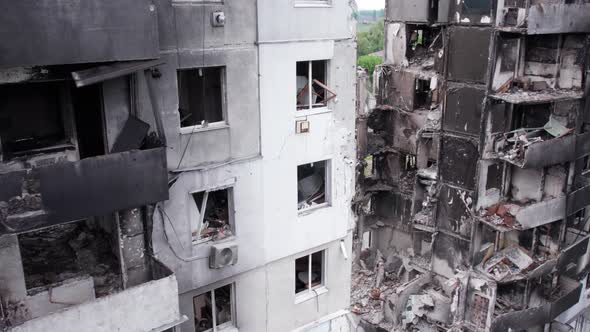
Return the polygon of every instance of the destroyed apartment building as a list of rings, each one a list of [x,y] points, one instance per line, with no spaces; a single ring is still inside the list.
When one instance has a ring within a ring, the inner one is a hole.
[[[34,1],[0,2],[0,168],[0,332],[74,331],[179,332],[352,331],[355,323],[348,310],[354,214],[350,207],[355,191],[355,5],[347,0],[244,0]],[[321,30],[312,22],[321,22],[330,28]]]
[[[377,102],[375,109],[358,111],[358,182],[354,208],[358,215],[356,260],[353,269],[351,311],[356,314],[364,331],[590,331],[590,274],[589,256],[590,206],[590,109],[588,75],[590,68],[590,2],[581,0],[388,0],[386,7],[384,64],[375,69],[374,86]]]

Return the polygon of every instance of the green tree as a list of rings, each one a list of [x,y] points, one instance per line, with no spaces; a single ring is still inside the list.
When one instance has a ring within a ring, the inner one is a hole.
[[[357,35],[357,53],[358,57],[360,57],[372,53],[383,50],[384,38],[384,22],[385,21],[381,20],[376,23],[372,25],[368,32],[359,32]]]

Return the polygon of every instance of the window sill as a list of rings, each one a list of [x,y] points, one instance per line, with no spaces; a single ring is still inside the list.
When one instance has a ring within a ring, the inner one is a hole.
[[[296,118],[309,116],[327,113],[331,113],[332,111],[330,108],[326,107],[319,107],[311,110],[307,109],[308,110],[298,110],[294,113]]]
[[[181,127],[180,130],[180,134],[183,135],[189,135],[195,133],[204,132],[223,129],[229,128],[228,124],[224,122],[221,122],[217,123],[212,123],[205,127],[199,125],[188,127]]]
[[[317,3],[302,1],[298,2],[297,1],[294,5],[295,8],[332,8],[332,4],[328,2],[321,3]]]
[[[296,294],[295,300],[295,304],[299,304],[315,298],[319,296],[328,292],[328,288],[325,286],[319,286],[319,287],[306,292],[303,292],[299,294]]]
[[[236,239],[236,238],[235,234],[218,240],[209,239],[193,240],[192,243],[194,247],[202,246],[207,245],[213,245],[215,244],[228,242],[232,241]]]
[[[326,203],[328,202],[312,206],[304,209],[298,210],[298,216],[304,216],[312,213],[320,209],[326,208],[331,206],[330,203]]]

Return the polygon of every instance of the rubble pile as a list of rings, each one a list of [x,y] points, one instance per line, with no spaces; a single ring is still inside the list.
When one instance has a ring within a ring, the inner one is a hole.
[[[86,223],[75,223],[58,225],[47,229],[26,233],[19,236],[27,287],[30,293],[42,292],[52,285],[74,278],[86,275],[93,276],[96,296],[100,297],[114,292],[122,287],[118,264],[116,258],[113,254],[107,233],[98,229],[91,229]]]

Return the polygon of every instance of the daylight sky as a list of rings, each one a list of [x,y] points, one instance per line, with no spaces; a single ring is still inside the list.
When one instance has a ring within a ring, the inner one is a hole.
[[[356,0],[359,9],[380,9],[384,8],[384,6],[385,0]]]

